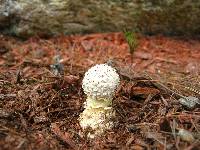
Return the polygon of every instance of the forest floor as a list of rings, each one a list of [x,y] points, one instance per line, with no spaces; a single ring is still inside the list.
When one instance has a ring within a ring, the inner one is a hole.
[[[61,149],[133,149],[141,150],[146,149],[187,149],[187,150],[200,148],[200,110],[198,98],[200,98],[200,40],[174,37],[152,36],[138,36],[138,40],[139,44],[131,58],[129,51],[129,47],[122,33],[109,33],[105,34],[93,34],[81,36],[77,35],[69,36],[61,36],[48,39],[43,39],[36,37],[31,38],[25,41],[5,36],[0,36],[0,150],[9,149],[26,149],[43,150],[50,149],[54,150]],[[81,87],[82,79],[88,68],[96,64],[109,62],[115,67],[120,75],[121,82],[113,102],[113,106],[116,111],[116,127],[106,132],[103,136],[97,137],[91,140],[84,137],[80,136],[81,129],[77,120],[80,114],[83,110],[83,103],[86,97]],[[189,107],[188,103],[191,105],[192,101],[196,105]],[[185,100],[181,103],[181,98]]]

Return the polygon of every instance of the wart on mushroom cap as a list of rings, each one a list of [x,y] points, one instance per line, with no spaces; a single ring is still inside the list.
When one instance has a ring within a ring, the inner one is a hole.
[[[115,117],[115,112],[113,108],[112,107],[112,101],[115,91],[119,84],[120,80],[119,76],[114,68],[106,64],[100,64],[94,66],[87,71],[84,76],[82,85],[84,92],[87,96],[87,98],[84,106],[85,110],[81,113],[79,118],[80,124],[80,125],[83,129],[84,130],[90,127],[93,131],[94,135],[101,134],[106,130],[112,128],[114,124],[112,120],[113,117]]]

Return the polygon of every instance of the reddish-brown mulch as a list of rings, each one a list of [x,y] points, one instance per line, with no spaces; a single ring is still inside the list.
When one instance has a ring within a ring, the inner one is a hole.
[[[200,110],[199,106],[192,109],[188,109],[178,103],[179,95],[200,97],[200,81],[199,77],[200,67],[200,40],[158,36],[139,36],[139,45],[131,58],[128,46],[121,33],[110,33],[108,34],[96,34],[81,36],[62,36],[49,39],[43,39],[35,37],[25,41],[4,36],[0,36],[0,149],[7,149],[101,149],[198,149],[200,146]],[[78,123],[77,119],[79,115],[83,110],[83,103],[86,98],[81,87],[81,83],[84,73],[89,67],[99,63],[104,63],[108,61],[113,63],[112,64],[118,71],[121,77],[121,83],[119,88],[113,101],[117,114],[116,121],[116,127],[112,130],[106,132],[105,135],[91,140],[80,136],[81,129]],[[58,54],[61,58],[60,62],[64,65],[64,73],[57,77],[50,66],[55,64],[55,58]],[[176,134],[181,128],[194,134],[194,140],[185,140]]]

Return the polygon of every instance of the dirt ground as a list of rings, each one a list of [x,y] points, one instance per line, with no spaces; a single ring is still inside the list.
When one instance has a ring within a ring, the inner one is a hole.
[[[106,34],[94,34],[82,36],[61,36],[48,39],[42,39],[38,37],[34,37],[25,41],[5,36],[0,36],[0,149],[39,150],[53,149],[51,150],[64,149],[131,149],[142,150],[157,149],[161,150],[166,149],[183,149],[188,150],[200,148],[200,110],[199,103],[192,108],[188,108],[180,103],[180,98],[186,96],[192,96],[200,99],[200,40],[174,37],[152,36],[138,36],[139,45],[131,58],[128,45],[122,33],[108,33]],[[116,93],[113,104],[117,114],[115,128],[106,132],[104,136],[99,136],[92,140],[85,137],[80,136],[81,129],[77,120],[80,114],[83,110],[83,103],[86,97],[81,88],[81,82],[84,75],[88,68],[96,64],[110,62],[117,70],[120,75],[121,83]]]

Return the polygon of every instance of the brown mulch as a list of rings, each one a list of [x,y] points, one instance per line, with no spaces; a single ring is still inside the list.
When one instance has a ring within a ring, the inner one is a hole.
[[[198,104],[195,108],[189,109],[181,105],[178,100],[182,96],[194,96],[200,99],[200,41],[196,39],[156,36],[138,36],[139,44],[132,57],[129,52],[129,48],[124,38],[122,33],[109,33],[107,34],[94,34],[82,36],[61,36],[48,39],[42,39],[38,37],[34,37],[24,41],[10,37],[0,36],[0,149],[54,149],[139,149],[198,149],[200,146],[200,108]],[[118,71],[121,78],[121,83],[116,93],[116,98],[112,101],[117,113],[116,122],[116,127],[112,130],[106,132],[105,135],[91,140],[84,137],[80,136],[81,129],[78,123],[77,119],[83,110],[83,103],[86,97],[81,88],[81,82],[84,74],[89,67],[99,63],[104,63],[109,61]],[[184,129],[189,135],[192,134],[193,139],[187,139],[177,134],[180,129]],[[61,68],[60,74],[55,75],[55,71],[60,71],[50,66],[57,65]],[[60,63],[54,60],[60,55]]]

